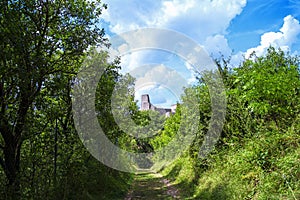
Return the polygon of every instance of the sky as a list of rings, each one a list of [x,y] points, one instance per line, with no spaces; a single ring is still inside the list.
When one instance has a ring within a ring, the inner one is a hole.
[[[271,45],[293,54],[300,52],[300,0],[294,0],[183,0],[103,0],[103,2],[108,4],[108,9],[103,12],[102,19],[102,26],[106,30],[107,37],[112,38],[125,32],[145,28],[155,28],[172,30],[183,34],[199,44],[212,58],[217,58],[222,55],[226,57],[231,56],[231,63],[232,67],[237,67],[243,59],[248,57],[254,50],[258,56],[264,55],[267,48]],[[159,107],[169,107],[173,104],[180,101],[180,96],[183,92],[183,88],[195,83],[194,69],[187,60],[184,60],[174,53],[167,52],[160,50],[147,50],[143,50],[131,52],[121,56],[122,73],[129,73],[136,78],[136,100],[139,100],[142,94],[148,93],[153,104]],[[156,42],[163,42],[169,38],[158,38]]]

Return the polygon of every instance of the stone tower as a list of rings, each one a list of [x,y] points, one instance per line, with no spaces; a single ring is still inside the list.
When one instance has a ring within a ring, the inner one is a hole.
[[[148,94],[144,94],[143,96],[142,94],[141,101],[141,110],[149,110],[151,106],[150,99],[149,95]]]

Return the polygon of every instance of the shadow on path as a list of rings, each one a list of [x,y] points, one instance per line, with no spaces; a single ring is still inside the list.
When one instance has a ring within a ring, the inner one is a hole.
[[[136,176],[131,189],[124,200],[134,200],[139,199],[148,200],[163,200],[176,199],[180,199],[179,191],[178,190],[175,186],[171,184],[169,180],[163,177],[161,174],[157,173],[147,173],[149,174],[144,174],[138,175]]]

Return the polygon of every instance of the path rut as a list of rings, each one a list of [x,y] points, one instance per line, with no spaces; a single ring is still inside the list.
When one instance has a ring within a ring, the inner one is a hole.
[[[164,178],[161,174],[157,173],[149,173],[151,174],[147,174],[137,175],[135,178],[131,189],[124,200],[136,200],[140,199],[147,200],[163,200],[176,199],[180,199],[180,197],[179,190],[173,185],[171,183],[168,179]]]

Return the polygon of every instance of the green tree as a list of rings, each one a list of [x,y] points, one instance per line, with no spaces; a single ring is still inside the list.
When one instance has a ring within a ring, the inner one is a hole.
[[[27,132],[26,127],[29,127],[29,120],[30,109],[36,109],[33,105],[37,102],[39,94],[44,87],[53,87],[50,83],[53,78],[70,74],[75,74],[85,52],[89,46],[97,44],[105,44],[107,40],[103,39],[104,31],[98,27],[99,17],[102,11],[107,6],[98,1],[86,1],[82,0],[78,1],[27,1],[23,0],[15,1],[9,1],[8,0],[0,2],[0,54],[2,55],[0,59],[0,120],[1,146],[3,158],[0,159],[0,163],[8,180],[7,197],[15,199],[19,197],[19,181],[18,174],[20,170],[20,155],[25,133]],[[61,87],[66,87],[69,85],[62,85],[52,88]]]
[[[290,125],[299,113],[299,94],[300,90],[299,61],[298,57],[293,57],[280,50],[270,47],[268,50],[266,55],[261,57],[256,57],[254,53],[251,58],[246,60],[241,67],[236,69],[234,85],[235,89],[231,92],[239,96],[240,100],[249,113],[252,113],[253,117],[267,121],[274,121],[278,126],[286,124],[286,125]]]

